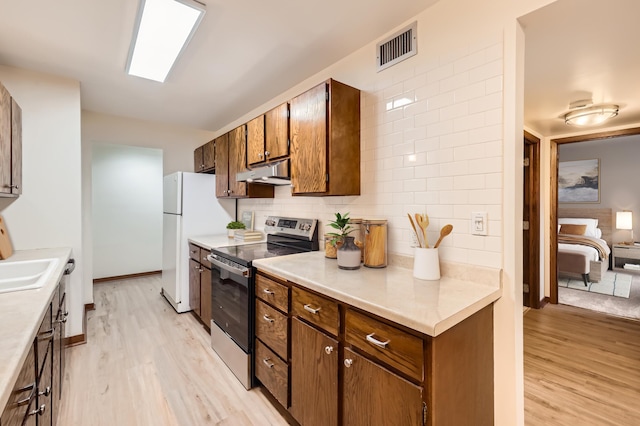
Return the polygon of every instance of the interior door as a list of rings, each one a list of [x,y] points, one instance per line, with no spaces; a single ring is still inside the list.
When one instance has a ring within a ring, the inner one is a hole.
[[[540,308],[540,229],[539,208],[540,200],[539,191],[540,187],[539,172],[539,139],[525,131],[524,142],[523,182],[523,301],[525,307]]]

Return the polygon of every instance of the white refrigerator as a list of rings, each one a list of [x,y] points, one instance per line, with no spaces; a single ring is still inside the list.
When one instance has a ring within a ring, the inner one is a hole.
[[[236,218],[235,199],[217,199],[215,195],[215,175],[198,173],[182,172],[177,172],[164,177],[163,188],[163,250],[162,273],[162,293],[178,313],[189,311],[189,255],[188,238],[195,236],[208,235],[219,235],[226,234],[226,225]]]

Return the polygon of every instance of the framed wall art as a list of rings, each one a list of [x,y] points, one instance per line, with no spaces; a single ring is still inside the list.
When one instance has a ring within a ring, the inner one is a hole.
[[[559,163],[558,178],[558,203],[600,203],[600,172],[599,159],[589,159],[591,160],[567,161]]]

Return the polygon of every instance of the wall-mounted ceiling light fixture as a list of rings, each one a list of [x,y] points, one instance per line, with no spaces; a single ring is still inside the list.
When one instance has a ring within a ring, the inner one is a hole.
[[[593,105],[592,100],[582,100],[573,102],[570,105],[570,111],[564,116],[566,124],[571,125],[586,126],[599,124],[609,119],[618,115],[619,109],[618,105],[611,104]]]
[[[160,82],[164,82],[175,61],[191,39],[204,15],[205,11],[205,4],[192,0],[141,0],[126,68],[128,74]]]

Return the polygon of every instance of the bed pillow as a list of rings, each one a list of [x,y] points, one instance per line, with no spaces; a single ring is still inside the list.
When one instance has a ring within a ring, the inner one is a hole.
[[[562,224],[560,230],[559,234],[572,235],[585,235],[586,229],[587,229],[587,225],[583,224]]]
[[[586,231],[584,235],[597,238],[597,233],[598,219],[584,218],[559,218],[557,223],[561,225],[568,224],[587,225]]]

